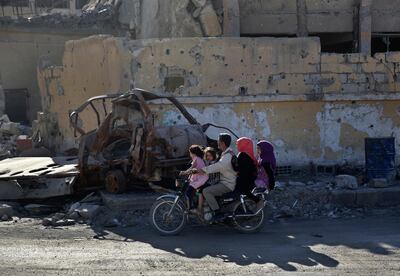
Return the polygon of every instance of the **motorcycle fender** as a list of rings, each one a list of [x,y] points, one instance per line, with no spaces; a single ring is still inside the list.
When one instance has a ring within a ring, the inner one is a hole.
[[[157,198],[157,202],[158,200],[167,199],[175,201],[174,200],[176,199],[177,195],[171,194],[166,194],[168,195],[163,195]]]

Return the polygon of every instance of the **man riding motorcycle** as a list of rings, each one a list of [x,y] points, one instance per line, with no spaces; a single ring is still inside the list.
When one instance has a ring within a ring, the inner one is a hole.
[[[216,184],[206,188],[203,191],[203,195],[205,199],[214,213],[214,220],[219,220],[224,218],[224,214],[220,212],[220,207],[217,202],[216,197],[235,190],[237,173],[235,171],[232,166],[232,157],[236,155],[230,147],[231,143],[231,136],[226,133],[220,133],[218,140],[218,147],[222,152],[220,159],[217,163],[210,165],[199,170],[193,170],[193,173],[211,174],[212,173],[220,173],[220,182]]]

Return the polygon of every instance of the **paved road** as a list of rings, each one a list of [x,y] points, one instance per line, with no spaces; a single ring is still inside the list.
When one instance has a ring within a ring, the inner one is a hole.
[[[250,235],[243,235],[222,227],[206,227],[191,226],[179,237],[159,237],[146,226],[131,228],[113,228],[106,232],[104,236],[96,236],[104,239],[93,238],[96,234],[93,229],[81,226],[58,229],[46,229],[36,223],[19,223],[12,225],[0,224],[0,275],[48,274],[114,275],[173,275],[184,274],[209,275],[214,274],[259,275],[271,272],[282,274],[293,272],[308,274],[342,275],[348,273],[355,275],[399,275],[400,267],[400,217],[372,217],[368,218],[305,221],[301,220],[289,220],[266,225],[261,233]]]

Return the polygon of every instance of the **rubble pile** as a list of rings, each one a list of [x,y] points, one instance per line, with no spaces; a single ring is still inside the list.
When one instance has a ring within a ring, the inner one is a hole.
[[[115,15],[118,11],[120,5],[115,5],[107,2],[89,5],[89,4],[83,7],[81,14],[50,13],[45,13],[27,18],[25,17],[0,17],[0,26],[6,27],[11,26],[20,26],[39,27],[48,26],[54,28],[74,28],[97,27],[104,27],[108,25],[116,24],[118,22]]]
[[[154,193],[131,193],[116,195],[102,191],[91,193],[79,201],[71,201],[71,198],[65,199],[65,203],[51,205],[31,203],[23,205],[18,203],[6,202],[0,203],[0,221],[9,221],[18,222],[20,217],[26,217],[40,219],[40,223],[46,227],[59,227],[80,224],[90,225],[94,229],[113,227],[142,227],[147,224],[148,210],[158,195]],[[312,219],[321,218],[346,218],[379,215],[400,215],[399,199],[396,204],[384,205],[347,206],[334,200],[334,194],[345,194],[358,192],[362,193],[367,190],[372,190],[379,193],[390,187],[371,188],[371,183],[381,186],[388,183],[380,179],[360,186],[351,175],[340,175],[335,177],[328,177],[304,181],[304,178],[276,182],[276,188],[268,196],[268,205],[265,210],[267,217],[271,220],[293,217]],[[373,203],[378,194],[373,194],[371,199]],[[391,187],[397,189],[397,194],[400,190],[396,186]]]
[[[115,227],[119,226],[126,227],[139,225],[144,223],[146,217],[147,219],[147,211],[143,209],[113,209],[104,205],[101,197],[93,193],[92,193],[80,201],[70,204],[65,205],[63,209],[43,219],[42,225],[52,227],[67,226],[77,224],[88,224],[95,228],[100,227]]]
[[[365,206],[346,206],[335,201],[334,194],[342,193],[347,194],[348,192],[363,191],[373,184],[378,183],[379,187],[384,188],[383,183],[387,184],[387,182],[382,180],[375,180],[360,186],[356,177],[349,175],[339,175],[335,177],[329,177],[319,180],[311,180],[306,182],[294,181],[283,181],[277,182],[276,188],[269,196],[269,205],[270,209],[269,216],[276,218],[292,217],[317,218],[326,217],[330,218],[349,217],[355,217],[382,212],[389,214],[400,214],[399,208],[391,206],[379,206],[373,205],[375,196],[371,196],[371,205],[366,202]]]
[[[322,215],[325,213],[330,212],[332,207],[329,203],[329,198],[330,192],[333,188],[333,183],[328,181],[321,181],[317,182],[309,181],[307,184],[299,181],[288,181],[286,182],[282,181],[277,183],[275,189],[269,196],[269,202],[274,218],[289,217],[307,217],[311,218]]]
[[[25,126],[18,123],[12,122],[9,119],[7,115],[2,115],[0,118],[0,160],[11,157],[17,155],[17,140],[27,140],[31,133],[30,127]]]

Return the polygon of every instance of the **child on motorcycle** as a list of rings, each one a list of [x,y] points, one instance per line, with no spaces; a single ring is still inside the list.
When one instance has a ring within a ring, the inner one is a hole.
[[[203,189],[211,185],[215,184],[219,182],[219,173],[212,173],[214,174],[209,174],[209,178],[207,182],[202,186],[198,189],[199,194],[198,203],[198,213],[201,213],[204,201],[204,198],[202,194]],[[207,147],[204,151],[204,158],[207,166],[213,164],[217,162],[217,152],[214,148],[210,147]]]
[[[191,169],[201,169],[206,166],[204,160],[203,161],[204,153],[202,147],[198,145],[192,145],[189,149],[189,153],[192,160],[191,166],[188,170],[179,172],[181,176],[185,175],[189,175],[189,185],[185,193],[188,199],[190,209],[196,208],[193,205],[193,197],[197,189],[198,189],[206,183],[208,179],[208,175],[202,174],[191,174]]]

